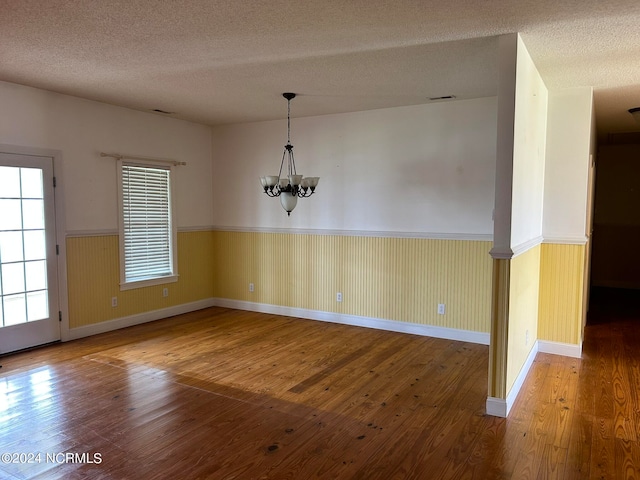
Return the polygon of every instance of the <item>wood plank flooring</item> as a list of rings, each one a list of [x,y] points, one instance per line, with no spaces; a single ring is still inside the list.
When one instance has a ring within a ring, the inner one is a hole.
[[[539,353],[508,420],[486,416],[488,346],[220,308],[213,308],[105,334],[0,358],[0,479],[381,479],[531,479],[640,478],[640,324],[628,319],[588,326],[582,360]]]

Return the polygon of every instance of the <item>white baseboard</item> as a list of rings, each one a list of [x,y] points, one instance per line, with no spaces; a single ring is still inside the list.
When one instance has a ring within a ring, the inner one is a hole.
[[[489,333],[472,331],[366,317],[267,304],[219,298],[212,298],[143,313],[70,329],[64,340],[72,340],[115,330],[197,310],[215,306],[287,316],[390,331],[479,344],[489,345],[490,337]]]
[[[537,341],[532,348],[513,385],[506,398],[504,399],[493,397],[488,397],[486,403],[486,413],[489,415],[506,418],[508,415],[516,399],[539,350],[539,342]]]
[[[487,415],[495,416],[497,417],[506,418],[508,414],[507,401],[504,399],[493,397],[487,397],[486,404],[486,411]]]
[[[413,323],[366,317],[290,307],[220,298],[215,298],[215,306],[287,316],[330,322],[335,323],[418,335],[488,345],[490,341],[490,334],[488,333],[417,324]]]
[[[576,358],[581,358],[582,350],[582,344],[570,344],[557,342],[538,340],[538,351],[544,353],[554,354],[564,356]]]
[[[65,340],[72,340],[119,329],[161,319],[172,316],[211,307],[216,304],[213,298],[198,301],[143,313],[115,319],[94,324],[70,329],[68,336]]]

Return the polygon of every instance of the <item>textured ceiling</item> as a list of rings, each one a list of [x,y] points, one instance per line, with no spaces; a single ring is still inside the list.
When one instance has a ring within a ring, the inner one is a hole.
[[[519,31],[548,88],[594,86],[598,130],[602,133],[640,130],[627,110],[640,104],[640,0],[449,0],[445,2],[426,0],[81,0],[0,0],[0,80],[17,83],[146,111],[157,109],[174,112],[173,116],[212,125],[281,118],[287,114],[281,92],[292,91],[302,95],[292,103],[292,116],[314,115],[425,103],[432,97],[453,94],[459,99],[488,96],[496,94],[497,35]]]

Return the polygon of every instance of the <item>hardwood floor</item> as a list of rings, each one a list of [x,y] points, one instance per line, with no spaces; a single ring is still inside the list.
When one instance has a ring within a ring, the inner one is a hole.
[[[1,479],[308,479],[312,478],[363,479],[640,478],[640,327],[629,319],[588,326],[582,360],[539,353],[508,420],[486,416],[488,347],[478,345],[249,312],[213,308],[123,330],[3,357],[0,373],[0,469]]]

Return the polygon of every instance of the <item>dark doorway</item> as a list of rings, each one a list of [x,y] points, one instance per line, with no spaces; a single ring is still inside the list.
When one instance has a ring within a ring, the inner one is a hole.
[[[637,320],[640,326],[640,290],[636,289],[613,288],[607,287],[592,287],[590,297],[590,306],[587,317],[587,324],[590,325],[632,320]]]
[[[590,294],[587,324],[609,322],[617,320],[640,319],[640,250],[637,245],[640,234],[640,135],[632,132],[627,134],[610,134],[598,149],[595,186],[591,262]]]

